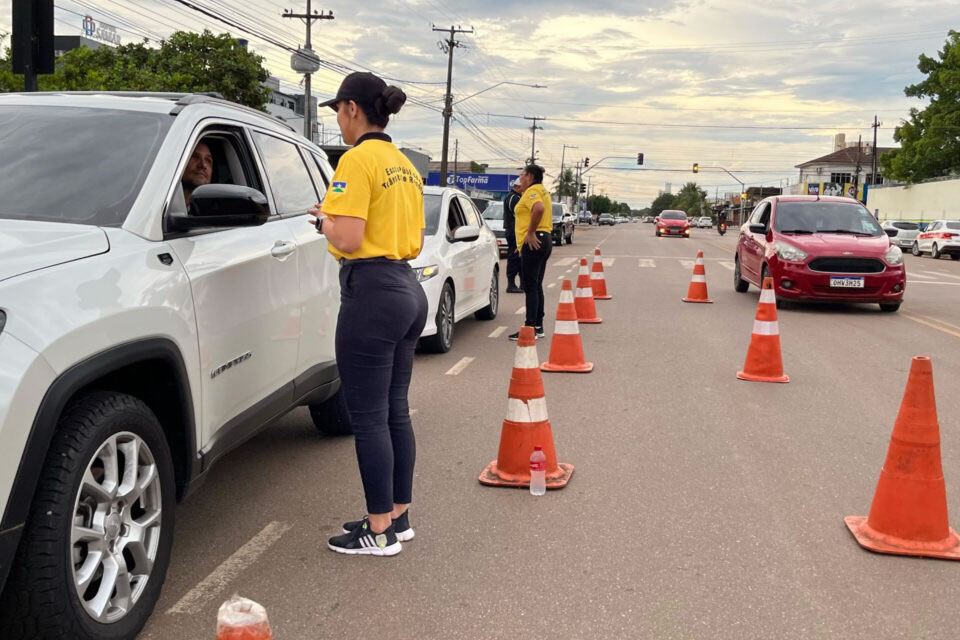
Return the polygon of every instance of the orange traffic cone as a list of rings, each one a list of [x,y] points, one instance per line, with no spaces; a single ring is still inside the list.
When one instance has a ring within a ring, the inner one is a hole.
[[[589,372],[593,370],[593,364],[585,361],[578,323],[571,280],[564,280],[562,286],[556,318],[554,334],[552,340],[549,361],[541,365],[541,370],[551,372]]]
[[[772,278],[768,277],[764,280],[754,324],[751,342],[745,361],[744,369],[736,374],[739,379],[753,381],[785,383],[789,382],[789,377],[784,375],[781,354],[775,295]]]
[[[601,323],[602,319],[597,316],[594,300],[591,277],[588,270],[586,258],[582,258],[580,262],[580,268],[576,288],[575,305],[579,323],[583,323],[592,324]]]
[[[931,360],[926,357],[914,357],[899,412],[868,517],[848,516],[843,520],[860,545],[874,552],[960,560],[960,539],[955,531],[949,527],[945,486],[941,463],[940,443]]]
[[[600,249],[596,247],[595,251],[591,274],[591,282],[594,298],[598,300],[607,300],[613,297],[607,293],[603,266]]]
[[[482,484],[494,486],[527,487],[530,483],[530,456],[536,446],[540,446],[546,456],[546,488],[551,489],[563,488],[569,481],[574,469],[573,465],[557,462],[550,423],[548,418],[543,384],[540,372],[533,327],[521,327],[518,339],[516,354],[508,395],[508,409],[507,416],[503,423],[497,460],[490,463],[480,475],[479,480]]]
[[[712,303],[708,296],[703,255],[702,250],[698,252],[696,261],[693,272],[692,279],[689,285],[687,297],[683,298],[683,302],[700,303]]]
[[[216,640],[274,640],[271,631],[266,611],[261,605],[251,600],[235,595],[223,603],[218,612]]]

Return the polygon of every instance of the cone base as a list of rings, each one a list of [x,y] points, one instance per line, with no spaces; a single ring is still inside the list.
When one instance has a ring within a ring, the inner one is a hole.
[[[686,297],[681,300],[688,303],[713,303],[713,301],[708,298],[704,299],[700,299],[686,298]]]
[[[529,473],[520,476],[502,474],[497,468],[497,461],[493,460],[484,470],[479,477],[479,482],[484,485],[517,488],[529,487],[530,483]],[[546,478],[546,489],[562,489],[567,485],[574,471],[574,466],[567,463],[558,463],[559,470]]]
[[[737,378],[742,380],[749,381],[777,383],[788,383],[790,380],[789,376],[785,375],[777,377],[758,376],[753,374],[749,374],[743,371],[737,372]]]
[[[594,298],[596,300],[608,300],[612,299],[612,295],[596,295],[595,293]]]
[[[578,323],[583,324],[597,324],[602,323],[602,319],[598,317],[587,319],[578,319]]]
[[[588,362],[572,365],[562,365],[546,362],[541,365],[540,369],[545,372],[564,372],[587,373],[591,372],[594,367],[593,363]]]
[[[949,530],[949,536],[944,540],[936,542],[925,542],[909,540],[883,534],[870,527],[865,516],[846,516],[844,522],[860,546],[877,553],[955,560],[960,560],[960,537],[951,527]]]

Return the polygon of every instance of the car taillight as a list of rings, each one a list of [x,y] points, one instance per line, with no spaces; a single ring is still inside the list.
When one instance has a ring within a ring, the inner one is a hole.
[[[948,232],[942,232],[944,233],[939,233],[935,236],[939,239],[952,239],[956,237],[960,234]]]

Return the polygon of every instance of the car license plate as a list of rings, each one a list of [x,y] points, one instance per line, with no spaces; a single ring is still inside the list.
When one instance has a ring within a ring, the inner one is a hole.
[[[830,282],[830,287],[843,288],[864,288],[864,277],[831,277]]]

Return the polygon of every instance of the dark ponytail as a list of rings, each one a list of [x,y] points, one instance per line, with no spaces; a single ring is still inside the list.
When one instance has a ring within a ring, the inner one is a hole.
[[[373,104],[360,104],[370,124],[379,127],[386,127],[389,120],[389,116],[398,113],[406,102],[407,96],[402,90],[394,86],[389,86],[376,98]]]

